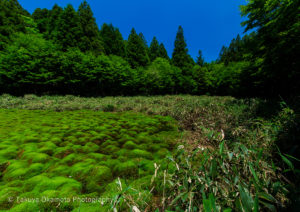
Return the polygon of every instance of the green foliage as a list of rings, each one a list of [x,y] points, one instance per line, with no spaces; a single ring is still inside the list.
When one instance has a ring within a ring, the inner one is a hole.
[[[246,31],[254,30],[254,32],[233,39],[228,47],[222,47],[218,61],[205,64],[201,51],[195,63],[189,54],[182,27],[179,26],[174,45],[171,63],[182,71],[174,71],[173,67],[161,74],[156,73],[158,69],[153,64],[158,57],[170,60],[164,45],[154,37],[149,48],[143,33],[137,34],[133,28],[126,42],[124,41],[120,31],[111,24],[103,24],[100,32],[92,11],[87,1],[82,1],[77,12],[70,4],[64,9],[55,4],[51,10],[38,8],[33,12],[32,17],[23,9],[17,1],[1,0],[0,21],[0,92],[21,95],[28,93],[41,94],[70,94],[91,96],[106,95],[114,95],[185,94],[200,94],[204,93],[222,95],[251,96],[270,96],[275,97],[292,95],[298,92],[299,88],[297,81],[299,77],[299,61],[297,57],[299,50],[299,1],[282,0],[278,1],[254,0],[241,7],[242,15],[248,18],[241,24],[246,27]],[[166,73],[176,76],[176,80],[170,84],[170,77],[165,77]],[[21,46],[17,44],[21,39],[28,44]],[[109,58],[103,57],[100,53],[105,53]],[[128,62],[132,69],[127,66],[124,59]],[[152,67],[147,68],[151,61]],[[153,79],[158,79],[159,83]],[[166,64],[163,69],[167,68]]]
[[[163,43],[159,44],[159,42],[158,42],[156,37],[153,37],[153,39],[150,45],[149,50],[149,57],[151,62],[152,62],[157,58],[159,57],[162,58],[169,60],[170,60],[170,59],[164,46]]]
[[[160,52],[159,53],[160,48],[159,50],[160,47],[158,42],[156,38],[157,37],[153,37],[153,41],[152,39],[149,50],[149,57],[151,62],[155,60],[158,56],[159,58],[159,54]]]
[[[136,68],[145,66],[149,64],[149,58],[148,56],[146,47],[144,42],[142,38],[136,33],[135,29],[132,29],[130,34],[128,38],[128,41],[126,47],[126,56],[127,60],[131,66],[132,68]]]
[[[205,63],[204,60],[202,53],[202,52],[203,51],[199,50],[197,59],[196,64],[200,66],[200,67],[204,66]]]
[[[211,94],[228,95],[228,94],[236,96],[242,96],[244,91],[248,88],[241,87],[241,74],[242,76],[244,70],[249,66],[249,62],[235,62],[231,63],[226,66],[222,63],[215,64],[211,64],[206,67],[208,69],[205,73],[204,79],[205,83],[204,83],[207,87],[207,92],[208,90]]]
[[[25,32],[26,29],[24,20],[22,16],[23,15],[27,14],[25,10],[21,7],[18,1],[6,0],[1,0],[0,3],[0,50],[1,50],[9,43],[11,35],[16,32]]]
[[[144,33],[140,32],[139,35],[138,35],[143,43],[145,50],[146,48],[146,53],[149,54],[148,44],[147,43],[146,39],[143,34]]]
[[[83,52],[90,51],[96,54],[97,55],[104,51],[103,45],[101,39],[99,35],[99,30],[94,17],[93,18],[93,13],[91,9],[89,4],[85,1],[83,1],[80,5],[78,11],[79,18],[81,27],[83,32],[83,37],[81,38],[81,42],[77,45]]]
[[[148,94],[166,94],[170,93],[173,94],[179,92],[178,86],[179,87],[182,80],[182,73],[180,69],[171,65],[168,60],[161,58],[157,58],[156,60],[152,62],[150,66],[145,70],[145,79],[143,80],[146,86],[142,86],[148,90],[144,91]]]
[[[159,46],[159,57],[166,59],[170,61],[170,59],[168,55],[167,50],[165,48],[163,43],[162,42]]]
[[[18,93],[18,89],[22,90],[24,89],[32,92],[33,93],[37,93],[35,90],[42,84],[46,85],[50,83],[55,75],[56,71],[58,71],[56,66],[58,59],[59,55],[56,51],[56,46],[50,42],[45,40],[38,33],[37,35],[31,34],[23,34],[21,33],[14,36],[13,40],[13,44],[7,47],[5,51],[0,53],[1,57],[0,58],[0,76],[1,88],[9,90],[13,89],[17,89],[15,93]],[[4,88],[4,84],[9,86]]]
[[[50,12],[48,9],[42,9],[38,8],[33,12],[32,17],[36,23],[37,25],[37,27],[40,33],[46,33],[48,29],[49,22],[49,18]]]
[[[218,61],[227,65],[230,63],[235,62],[247,61],[251,60],[253,56],[256,52],[257,47],[256,34],[255,32],[250,33],[252,34],[247,35],[247,34],[241,38],[239,34],[237,37],[233,39],[228,47],[223,46],[221,50],[220,55]]]
[[[60,20],[60,16],[61,16],[63,12],[63,8],[62,8],[56,4],[55,4],[51,10],[49,12],[49,24],[47,28],[47,32],[45,36],[46,38],[54,40],[57,35],[58,31],[58,24]]]
[[[79,15],[75,10],[71,4],[68,4],[66,8],[65,7],[62,13],[61,13],[57,22],[57,30],[54,35],[53,40],[61,46],[64,51],[71,47],[77,47],[79,43],[80,44],[82,40],[84,35]]]
[[[245,5],[241,6],[241,14],[248,18],[241,25],[246,26],[246,30],[257,29],[257,34],[256,39],[258,43],[258,47],[255,55],[253,55],[251,70],[245,73],[245,77],[251,80],[249,91],[251,89],[263,96],[269,95],[274,96],[279,94],[287,96],[299,93],[299,84],[296,79],[299,79],[299,70],[300,65],[298,57],[298,53],[300,50],[300,44],[297,38],[300,36],[299,23],[300,25],[299,12],[299,0],[294,1],[286,0],[271,1],[265,0],[254,0]],[[262,64],[258,67],[255,66],[255,61],[262,58]]]
[[[263,163],[262,150],[256,149],[249,149],[241,143],[235,143],[228,146],[224,141],[219,144],[219,149],[214,150],[199,148],[190,153],[185,151],[183,146],[180,146],[173,156],[168,157],[164,163],[168,163],[168,165],[161,168],[157,164],[155,173],[150,181],[149,178],[147,185],[151,184],[153,193],[157,193],[161,194],[161,200],[158,205],[153,207],[163,208],[163,210],[174,211],[174,210],[183,211],[192,208],[196,211],[200,210],[209,211],[231,211],[231,209],[241,211],[276,210],[275,208],[279,206],[279,198],[283,197],[286,191],[283,182],[280,182],[280,177],[276,177],[275,173],[270,164]],[[124,194],[126,202],[131,197],[129,191]],[[136,206],[139,208],[145,208],[146,204],[142,202]],[[273,173],[272,177],[265,176],[267,170]],[[134,198],[133,202],[138,201]]]
[[[191,69],[194,63],[193,59],[191,57],[188,53],[187,45],[185,40],[183,32],[183,28],[180,26],[179,26],[176,37],[174,45],[174,50],[172,56],[172,64],[182,69],[185,73],[189,71],[189,69]]]
[[[108,24],[110,25],[104,23],[101,28],[100,33],[101,39],[102,39],[106,55],[112,55],[110,54],[116,55],[121,57],[125,57],[125,44],[122,35],[119,30],[118,28],[113,27],[113,25],[112,24]]]
[[[70,49],[65,52],[59,52],[57,47],[53,43],[42,38],[40,34],[35,35],[19,34],[14,37],[13,45],[9,46],[6,50],[0,53],[1,57],[0,72],[0,88],[4,91],[8,92],[14,90],[14,94],[21,94],[25,91],[32,93],[41,93],[45,92],[60,93],[84,93],[88,89],[90,94],[96,93],[104,95],[112,95],[118,93],[126,92],[130,93],[130,89],[133,85],[131,79],[133,73],[127,62],[121,58],[116,56],[107,56],[101,55],[96,57],[92,54],[85,54],[77,49]]]

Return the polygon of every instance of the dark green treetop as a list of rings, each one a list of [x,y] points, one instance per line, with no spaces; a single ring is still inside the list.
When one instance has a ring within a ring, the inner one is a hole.
[[[58,28],[58,24],[60,17],[63,12],[63,8],[62,8],[56,4],[55,4],[52,9],[52,10],[49,11],[49,18],[48,27],[47,31],[46,38],[51,39],[55,39],[56,36],[58,32],[57,33]]]
[[[49,17],[50,11],[47,9],[42,9],[38,8],[33,12],[32,17],[37,24],[37,27],[40,33],[46,33],[48,29],[49,21]]]
[[[106,55],[115,55],[123,57],[125,56],[125,43],[121,34],[118,28],[115,28],[112,24],[108,24],[104,23],[101,28],[100,33],[101,39],[102,39],[105,52]]]
[[[152,41],[150,45],[149,52],[149,57],[151,61],[151,62],[155,60],[156,58],[160,56],[159,53],[160,53],[159,51],[160,49],[159,42],[158,42],[156,37],[153,37]]]
[[[204,59],[202,53],[202,52],[200,49],[198,52],[197,62],[196,60],[197,65],[202,66],[200,67],[204,66]]]
[[[80,42],[81,44],[83,35],[84,35],[83,30],[80,23],[80,19],[78,13],[76,12],[71,4],[70,5],[69,3],[60,16],[58,21],[57,24],[57,31],[54,36],[55,36],[55,42],[56,42],[61,45],[62,49],[65,50],[70,47],[77,47]]]
[[[139,33],[139,36],[143,43],[146,49],[148,50],[148,46],[145,36],[144,37],[143,33]]]
[[[135,29],[133,28],[129,36],[126,48],[126,56],[128,61],[132,67],[133,68],[135,68],[148,65],[149,63],[149,59],[145,45],[143,41],[140,36],[136,33]]]
[[[92,12],[90,5],[84,0],[80,5],[78,11],[79,18],[81,26],[83,32],[83,36],[81,41],[79,45],[79,48],[83,51],[89,51],[97,53],[102,53],[103,49],[102,43],[100,39],[99,30]]]
[[[184,38],[184,35],[182,26],[179,26],[176,37],[174,45],[174,50],[172,56],[172,64],[180,68],[185,72],[192,68],[193,64],[193,60],[192,59],[188,53],[187,45]]]
[[[170,61],[170,59],[168,55],[167,50],[165,48],[163,43],[162,42],[159,46],[159,57],[164,58]]]

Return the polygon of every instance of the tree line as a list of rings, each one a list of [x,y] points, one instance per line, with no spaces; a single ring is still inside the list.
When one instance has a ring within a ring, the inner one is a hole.
[[[22,95],[28,93],[41,94],[68,94],[89,96],[126,95],[200,94],[246,96],[267,96],[292,95],[299,91],[299,60],[297,56],[299,52],[299,0],[293,1],[284,0],[276,1],[255,0],[241,7],[242,15],[247,16],[247,20],[241,24],[248,30],[254,29],[254,32],[234,38],[228,47],[223,47],[217,60],[206,64],[200,50],[196,62],[189,54],[182,26],[179,26],[175,40],[171,59],[163,45],[155,36],[149,46],[143,34],[138,32],[133,28],[128,38],[124,39],[118,28],[105,23],[99,29],[90,6],[86,1],[82,2],[76,11],[70,3],[64,9],[56,4],[50,10],[37,8],[31,15],[15,0],[0,0],[0,93],[8,93],[16,95]]]

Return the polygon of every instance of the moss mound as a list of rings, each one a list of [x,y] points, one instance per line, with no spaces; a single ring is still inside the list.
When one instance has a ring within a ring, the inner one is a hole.
[[[56,112],[52,111],[0,110],[0,209],[16,211],[99,211],[107,211],[110,207],[106,201],[99,210],[99,202],[93,203],[79,202],[80,198],[103,197],[113,198],[117,191],[115,180],[119,177],[135,187],[146,188],[145,182],[153,172],[153,164],[174,147],[174,143],[177,136],[177,130],[175,122],[168,117],[152,116],[130,113],[110,113],[90,111],[74,111]],[[7,201],[9,197],[25,199],[23,201]],[[57,201],[67,196],[71,201],[67,202]],[[26,201],[34,199],[41,199],[46,198],[43,202]],[[166,138],[166,130],[170,136]],[[72,201],[74,197],[79,199]]]

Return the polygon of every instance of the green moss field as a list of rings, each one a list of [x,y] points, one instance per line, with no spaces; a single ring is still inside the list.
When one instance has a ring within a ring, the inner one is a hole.
[[[154,172],[154,163],[158,162],[168,154],[175,146],[175,142],[179,135],[175,119],[156,115],[152,116],[130,112],[119,112],[115,113],[83,110],[58,112],[52,111],[13,109],[0,109],[0,206],[1,210],[22,211],[100,211],[98,202],[86,202],[94,198],[103,198],[101,210],[106,211],[110,208],[110,200],[114,198],[118,190],[116,181],[140,189],[147,189],[147,183]],[[69,201],[57,198],[69,198]]]

